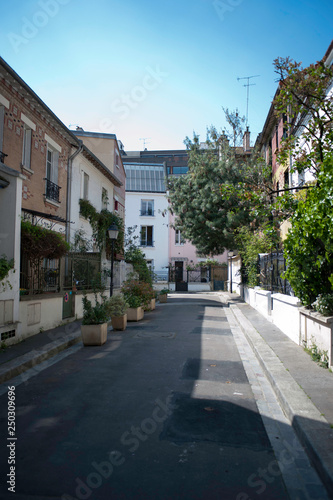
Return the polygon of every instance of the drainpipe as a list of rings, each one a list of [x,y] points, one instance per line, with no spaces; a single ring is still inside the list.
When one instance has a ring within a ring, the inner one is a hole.
[[[68,158],[67,177],[67,194],[66,217],[66,242],[70,244],[70,232],[71,206],[71,197],[72,175],[72,166],[74,158],[82,151],[83,147],[83,141],[79,140],[80,145],[78,149]]]

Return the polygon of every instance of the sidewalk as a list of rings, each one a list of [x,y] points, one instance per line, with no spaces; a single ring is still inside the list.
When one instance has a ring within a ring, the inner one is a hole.
[[[229,307],[245,335],[273,388],[284,411],[309,455],[322,480],[333,499],[333,374],[327,370],[318,366],[302,348],[294,343],[276,327],[236,295],[224,291],[219,294],[222,302]],[[58,328],[40,333],[6,349],[0,353],[0,384],[5,382],[77,343],[81,342],[80,322],[76,321]]]
[[[1,384],[23,373],[27,370],[43,362],[75,344],[81,341],[80,320],[61,326],[54,329],[42,332],[26,339],[17,344],[8,347],[4,350],[0,352],[0,384]]]
[[[284,412],[289,419],[301,442],[307,451],[312,462],[330,494],[333,498],[333,374],[328,370],[317,365],[303,349],[292,341],[274,325],[268,321],[258,312],[242,300],[236,295],[224,292],[221,296],[222,302],[228,304],[238,322],[276,394]]]

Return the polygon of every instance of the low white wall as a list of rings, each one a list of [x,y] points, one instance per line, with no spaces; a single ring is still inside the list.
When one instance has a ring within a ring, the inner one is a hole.
[[[201,283],[188,283],[188,291],[197,292],[211,291],[211,287],[210,282],[206,283],[203,283],[199,282]]]
[[[329,366],[333,367],[333,317],[325,317],[318,313],[303,308],[298,298],[278,293],[273,293],[257,288],[250,288],[239,286],[239,293],[246,302],[259,312],[267,319],[277,326],[280,330],[294,342],[299,345],[303,345],[304,340],[310,346],[315,344],[321,351],[327,351],[329,359]]]
[[[81,319],[83,316],[82,294],[75,294],[75,317],[64,319],[62,318],[63,308],[63,296],[50,295],[46,297],[44,296],[30,300],[21,300],[19,307],[19,323],[16,336],[5,342],[9,345],[16,343],[26,338],[47,330],[54,328],[62,324],[70,322],[76,319]],[[95,304],[94,294],[90,293],[86,296]],[[105,295],[108,296],[107,292]]]
[[[315,345],[322,351],[327,351],[330,367],[333,367],[333,337],[332,333],[333,327],[333,317],[325,317],[316,312],[310,311],[302,307],[300,310],[300,343],[306,342],[308,347]]]
[[[274,324],[288,336],[291,340],[300,345],[299,330],[300,332],[300,308],[301,304],[298,298],[278,293],[272,294],[272,305],[271,316]]]

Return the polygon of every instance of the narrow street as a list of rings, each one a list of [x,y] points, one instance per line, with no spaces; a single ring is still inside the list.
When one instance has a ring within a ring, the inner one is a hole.
[[[170,295],[167,304],[160,305],[141,322],[128,324],[126,332],[109,333],[107,343],[100,347],[83,347],[16,386],[16,494],[8,493],[8,486],[2,481],[0,497],[20,500],[91,499],[95,500],[126,499],[155,500],[196,499],[273,500],[317,498],[328,499],[322,489],[311,490],[315,474],[297,440],[230,309],[221,302],[219,293]],[[7,392],[1,395],[1,436],[7,436]],[[8,474],[8,448],[2,439],[0,470]]]

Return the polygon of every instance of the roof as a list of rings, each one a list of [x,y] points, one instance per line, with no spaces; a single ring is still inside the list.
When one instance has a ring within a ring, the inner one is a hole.
[[[123,185],[121,181],[110,171],[108,167],[97,158],[86,146],[82,144],[82,152],[83,156],[87,159],[103,174],[116,186],[119,187]]]
[[[49,123],[68,141],[73,145],[77,147],[79,143],[78,139],[75,136],[66,126],[51,110],[39,97],[24,81],[4,60],[1,56],[0,59],[0,78],[4,78],[23,98],[29,100],[35,110],[41,114],[47,114]]]
[[[165,182],[166,174],[166,169],[164,164],[132,163],[124,163],[124,166],[126,174],[126,192],[145,192],[166,193],[166,188]]]
[[[114,134],[104,133],[98,132],[84,131],[84,130],[79,128],[72,133],[76,136],[80,136],[97,138],[106,139],[112,139],[117,140],[116,135]]]

